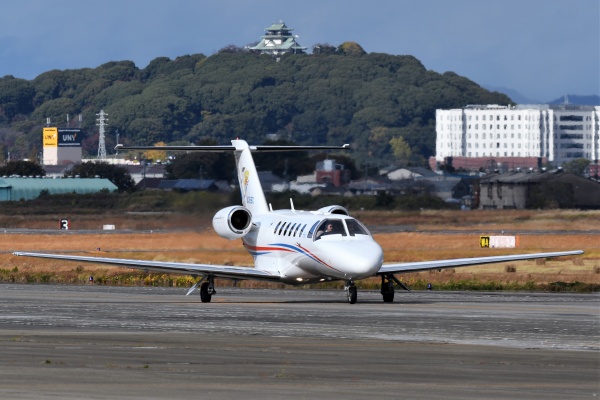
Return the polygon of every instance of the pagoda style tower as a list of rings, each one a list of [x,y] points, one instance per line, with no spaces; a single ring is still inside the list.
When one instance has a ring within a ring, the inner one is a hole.
[[[278,57],[285,53],[304,53],[307,48],[299,45],[296,41],[297,36],[291,34],[292,28],[288,28],[283,21],[276,23],[265,29],[266,34],[261,37],[261,41],[255,46],[248,48],[251,50],[259,51],[263,54],[269,54]]]

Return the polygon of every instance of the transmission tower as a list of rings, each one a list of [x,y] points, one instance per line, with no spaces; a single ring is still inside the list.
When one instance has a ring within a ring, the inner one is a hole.
[[[101,160],[106,160],[105,134],[105,128],[107,124],[108,119],[106,118],[108,115],[102,109],[99,114],[96,114],[99,128],[99,143],[98,154],[97,158]]]

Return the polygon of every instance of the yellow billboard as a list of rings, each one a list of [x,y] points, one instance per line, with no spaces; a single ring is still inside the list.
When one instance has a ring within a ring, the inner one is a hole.
[[[55,127],[52,128],[48,127],[47,128],[43,128],[43,146],[46,147],[57,147],[58,145],[58,129]]]

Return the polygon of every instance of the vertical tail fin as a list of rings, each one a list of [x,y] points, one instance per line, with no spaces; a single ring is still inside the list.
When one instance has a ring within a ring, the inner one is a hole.
[[[269,145],[249,146],[247,142],[243,140],[236,139],[231,141],[233,146],[157,146],[153,147],[143,146],[124,146],[118,143],[115,149],[132,150],[149,150],[184,151],[224,152],[233,150],[235,153],[236,165],[243,206],[249,209],[253,215],[264,214],[270,212],[270,208],[267,203],[251,152],[252,151],[265,151],[269,152],[288,151],[321,150],[347,150],[350,148],[348,144],[341,146],[289,146]],[[291,203],[292,210],[294,208],[293,203]]]
[[[236,165],[242,200],[242,205],[250,210],[253,215],[268,213],[269,210],[264,193],[255,165],[249,145],[245,140],[232,140],[232,144],[235,148],[235,153]]]

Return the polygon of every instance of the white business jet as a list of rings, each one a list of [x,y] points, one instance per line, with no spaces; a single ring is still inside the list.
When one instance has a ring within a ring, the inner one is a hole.
[[[164,273],[177,273],[201,277],[188,292],[189,296],[199,285],[201,302],[210,302],[215,292],[214,278],[249,279],[278,282],[295,285],[334,281],[344,281],[348,303],[354,304],[357,300],[356,280],[376,276],[381,276],[381,292],[384,302],[393,302],[395,284],[408,291],[406,286],[396,278],[395,274],[491,263],[582,254],[584,251],[571,251],[455,259],[420,262],[383,264],[384,257],[382,249],[363,224],[350,216],[348,210],[341,206],[333,205],[314,211],[295,210],[292,201],[290,210],[274,210],[267,204],[252,156],[251,152],[309,150],[349,150],[348,144],[340,147],[320,146],[251,146],[242,140],[232,140],[232,146],[196,146],[126,147],[118,145],[119,150],[164,150],[222,152],[234,151],[242,201],[242,206],[231,206],[218,211],[213,219],[213,226],[218,235],[230,240],[241,239],[244,246],[254,259],[254,268],[219,265],[171,262],[19,252],[14,255],[106,264]]]

